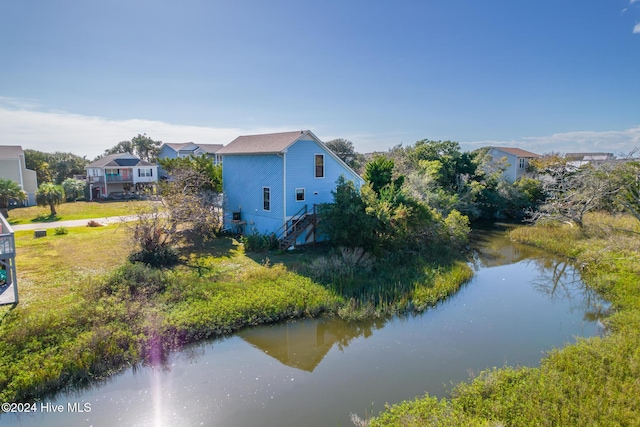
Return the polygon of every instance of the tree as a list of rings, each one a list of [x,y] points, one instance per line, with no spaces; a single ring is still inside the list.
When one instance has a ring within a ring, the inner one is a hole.
[[[60,184],[67,178],[72,178],[76,175],[84,175],[85,171],[85,167],[89,162],[85,157],[81,157],[71,153],[58,152],[52,153],[48,153],[27,149],[25,152],[25,162],[27,168],[36,171],[38,183],[54,182]]]
[[[202,190],[210,190],[218,193],[222,193],[222,170],[220,165],[214,165],[211,159],[205,154],[196,157],[192,155],[188,157],[158,159],[158,164],[171,175],[177,171],[186,170],[199,171],[204,178]]]
[[[398,190],[404,182],[404,177],[402,174],[393,180],[394,160],[383,156],[376,156],[373,160],[368,163],[365,168],[364,178],[371,186],[374,191],[379,195],[382,189],[386,186],[392,185]]]
[[[7,218],[9,217],[8,210],[10,200],[14,199],[21,201],[26,200],[27,196],[26,192],[22,190],[18,183],[12,180],[8,179],[0,179],[0,214]]]
[[[174,247],[174,243],[177,232],[178,223],[172,220],[163,212],[159,210],[157,206],[138,212],[136,221],[126,225],[130,230],[130,234],[136,247],[129,257],[130,261],[135,262],[141,262],[156,267],[161,267],[173,265],[178,261],[178,254]]]
[[[40,185],[40,186],[36,192],[36,202],[38,206],[49,207],[51,212],[52,217],[57,214],[56,210],[56,206],[63,202],[65,197],[64,190],[61,186],[50,183],[45,183]]]
[[[75,202],[79,196],[79,195],[84,194],[86,183],[85,181],[79,180],[72,178],[67,178],[62,182],[62,186],[64,190],[66,197],[73,200]]]
[[[620,164],[616,171],[616,185],[620,188],[620,192],[618,196],[617,201],[626,211],[640,221],[640,161],[629,159],[625,162]]]
[[[358,170],[364,162],[364,156],[360,153],[355,152],[353,143],[345,139],[340,138],[329,141],[325,145],[333,152],[350,167],[355,170]]]
[[[136,155],[141,159],[151,162],[155,161],[161,145],[162,145],[162,141],[156,141],[152,139],[145,134],[139,134],[128,141],[122,141],[110,149],[105,150],[104,155],[107,155],[121,153],[128,153]]]
[[[169,180],[160,184],[163,197],[163,203],[170,218],[173,222],[206,238],[215,236],[222,227],[221,167],[213,165],[210,159],[205,156],[193,157],[173,160],[169,162],[161,161],[163,166],[172,175]]]
[[[585,214],[602,207],[619,192],[619,187],[615,183],[615,168],[613,163],[609,162],[599,165],[587,164],[578,168],[566,159],[554,155],[533,160],[532,164],[543,176],[543,190],[546,195],[546,201],[532,216],[532,220],[558,220],[576,224],[582,228]]]
[[[331,245],[338,247],[360,247],[366,250],[371,250],[377,248],[379,224],[375,216],[369,216],[366,211],[367,206],[360,193],[352,181],[348,181],[341,175],[336,182],[336,190],[332,191],[334,203],[319,205],[318,210],[319,221],[318,225],[319,233],[327,236]]]

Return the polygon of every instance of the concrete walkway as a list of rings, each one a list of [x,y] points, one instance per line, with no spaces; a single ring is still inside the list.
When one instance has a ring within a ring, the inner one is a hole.
[[[92,220],[104,225],[108,225],[116,223],[136,221],[137,217],[135,214],[130,216],[118,216],[73,220],[50,222],[45,222],[25,224],[11,225],[12,229],[15,231],[27,230],[46,229],[61,227],[75,227],[86,226],[88,222]]]

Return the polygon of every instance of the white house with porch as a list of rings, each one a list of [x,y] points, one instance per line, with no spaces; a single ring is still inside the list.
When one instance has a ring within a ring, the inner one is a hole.
[[[87,171],[87,180],[89,187],[90,200],[101,198],[125,198],[139,193],[143,190],[153,187],[157,184],[158,178],[158,166],[143,160],[129,153],[118,153],[103,157],[90,164],[85,167]]]

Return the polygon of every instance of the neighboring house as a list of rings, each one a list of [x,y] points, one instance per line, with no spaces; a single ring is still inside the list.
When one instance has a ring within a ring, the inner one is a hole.
[[[568,164],[576,168],[578,168],[584,165],[589,163],[596,164],[601,164],[616,159],[616,156],[612,153],[595,152],[591,153],[586,152],[584,153],[565,153],[564,158],[568,160]]]
[[[158,180],[158,170],[157,165],[151,163],[143,160],[129,153],[118,153],[103,157],[88,165],[85,168],[87,172],[87,180],[89,187],[90,200],[98,198],[120,198],[137,193],[146,188],[155,186]]]
[[[191,155],[196,156],[207,155],[212,161],[215,166],[222,163],[222,157],[217,152],[224,146],[221,144],[198,144],[191,142],[186,143],[164,143],[160,148],[157,158],[159,159],[170,158],[168,159],[189,157]],[[160,176],[164,176],[167,174],[160,167],[159,174]]]
[[[225,197],[225,225],[238,232],[267,234],[276,233],[282,248],[315,240],[315,205],[334,202],[332,192],[335,188],[337,179],[342,175],[348,180],[353,181],[358,188],[364,184],[364,180],[329,149],[309,130],[259,135],[240,136],[217,152],[223,156],[223,189]]]
[[[541,157],[540,155],[518,148],[490,147],[488,153],[492,158],[494,162],[498,162],[506,164],[507,167],[504,171],[504,176],[509,182],[513,182],[526,174],[530,160]]]
[[[26,169],[26,164],[24,152],[21,146],[0,146],[0,178],[5,179],[10,179],[18,183],[28,196],[25,202],[26,206],[32,206],[36,205],[35,194],[38,188],[36,171]]]

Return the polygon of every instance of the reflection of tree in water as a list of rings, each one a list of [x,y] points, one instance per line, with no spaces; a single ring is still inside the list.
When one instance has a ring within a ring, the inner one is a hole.
[[[534,263],[539,274],[531,283],[535,290],[546,295],[552,300],[561,299],[568,302],[571,311],[578,310],[584,311],[584,315],[583,320],[593,322],[605,317],[608,313],[610,307],[593,288],[589,287],[582,281],[580,273],[575,266],[566,260],[552,257],[540,257],[528,261]]]
[[[504,231],[492,230],[475,230],[470,237],[473,257],[473,262],[475,269],[513,264],[540,254],[540,250],[530,246],[516,243],[510,240]]]

